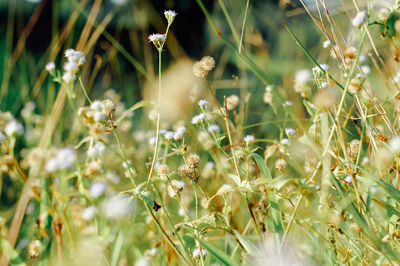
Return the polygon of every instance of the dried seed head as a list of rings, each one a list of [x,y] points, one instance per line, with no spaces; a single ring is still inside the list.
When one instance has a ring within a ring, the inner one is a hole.
[[[215,66],[215,61],[213,57],[209,56],[204,56],[201,60],[194,63],[192,70],[194,75],[198,77],[204,78],[208,76],[209,72],[213,70]]]
[[[357,76],[357,77],[351,79],[348,89],[348,91],[352,94],[356,94],[361,90],[363,82],[363,80],[361,76]]]
[[[203,66],[204,69],[209,72],[210,71],[212,71],[215,67],[215,61],[213,57],[209,56],[204,56],[200,61]]]
[[[104,172],[99,161],[97,160],[96,160],[86,164],[84,175],[90,178],[92,178]]]
[[[163,164],[159,166],[158,165],[157,173],[160,177],[164,177],[168,176],[170,170],[168,165],[164,164]]]
[[[276,170],[281,172],[284,173],[287,165],[287,162],[283,159],[278,159],[275,163],[275,168]]]
[[[187,163],[189,167],[189,168],[194,169],[196,169],[198,167],[200,160],[200,159],[199,155],[195,154],[191,154],[189,155],[188,155],[187,159]]]
[[[356,157],[358,156],[360,145],[360,141],[357,139],[352,140],[349,144],[349,151],[351,156],[355,158]]]
[[[28,246],[28,251],[30,258],[39,258],[40,254],[40,250],[41,244],[39,240],[32,240]]]
[[[236,95],[232,95],[226,98],[227,105],[227,109],[229,110],[232,110],[236,108],[239,104],[239,97]]]
[[[350,47],[345,50],[344,50],[343,54],[345,62],[346,65],[350,67],[350,65],[351,67],[356,56],[357,50],[355,47]]]
[[[191,170],[186,164],[182,164],[184,165],[179,166],[178,171],[179,176],[185,179],[189,179],[190,181],[191,177]]]

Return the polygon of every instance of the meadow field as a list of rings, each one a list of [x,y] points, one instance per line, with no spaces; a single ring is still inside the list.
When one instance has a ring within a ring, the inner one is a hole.
[[[4,0],[0,0],[0,265],[136,265],[400,265],[400,0],[394,0]]]

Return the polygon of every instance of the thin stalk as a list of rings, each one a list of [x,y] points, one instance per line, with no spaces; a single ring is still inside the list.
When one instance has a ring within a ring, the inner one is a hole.
[[[158,50],[159,54],[159,65],[158,72],[159,70],[158,90],[158,109],[157,118],[156,135],[156,139],[155,148],[149,173],[148,180],[147,178],[146,188],[148,188],[152,174],[154,169],[155,163],[157,159],[158,149],[159,140],[160,126],[160,114],[161,94],[161,64],[162,56],[161,58],[162,51],[162,47]]]

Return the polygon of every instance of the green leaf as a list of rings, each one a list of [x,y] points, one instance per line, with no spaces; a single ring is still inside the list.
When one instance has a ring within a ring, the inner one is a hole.
[[[245,238],[245,237],[235,230],[233,230],[238,240],[244,248],[249,255],[254,254],[256,254],[260,252],[260,251],[252,242]]]
[[[8,257],[10,266],[11,265],[26,265],[21,258],[16,250],[14,249],[13,248],[7,240],[3,238],[0,238],[0,249],[4,255],[5,254]]]
[[[259,154],[255,153],[252,154],[252,155],[258,166],[260,170],[264,177],[272,179],[272,176],[264,160]]]
[[[203,247],[219,261],[223,264],[226,265],[232,265],[239,266],[239,264],[234,261],[234,260],[230,258],[230,256],[223,251],[208,243],[200,239],[198,239],[198,240],[202,246]]]
[[[154,201],[152,193],[149,191],[143,191],[138,194],[138,197],[145,202],[148,206],[153,207],[154,205]]]

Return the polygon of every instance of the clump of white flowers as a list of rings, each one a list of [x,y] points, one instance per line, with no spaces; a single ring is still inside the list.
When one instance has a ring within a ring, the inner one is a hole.
[[[64,64],[64,72],[62,78],[65,83],[70,84],[76,79],[76,76],[81,67],[86,61],[86,59],[82,51],[76,51],[73,49],[67,49],[65,52],[65,57],[66,57],[68,61]]]
[[[243,139],[245,141],[246,145],[248,145],[253,142],[255,141],[255,140],[254,136],[250,135],[246,135]]]

